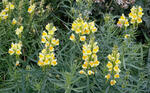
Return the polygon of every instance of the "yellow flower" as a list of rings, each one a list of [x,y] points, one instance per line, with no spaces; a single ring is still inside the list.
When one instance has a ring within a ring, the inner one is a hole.
[[[87,50],[86,53],[89,55],[92,53],[91,50]]]
[[[43,31],[42,36],[45,36],[43,37],[47,36],[47,32]]]
[[[23,26],[20,26],[20,28],[18,28],[14,31],[16,31],[16,35],[20,35],[21,34],[23,30]]]
[[[132,19],[136,19],[135,20],[137,19],[137,15],[135,13],[132,17]]]
[[[54,51],[54,50],[53,46],[50,46],[49,49],[50,51]]]
[[[87,69],[87,64],[83,64],[82,67],[83,69]]]
[[[94,62],[92,61],[89,63],[91,67],[94,67]]]
[[[88,75],[90,75],[94,74],[94,72],[90,70],[88,70]]]
[[[85,71],[81,70],[78,72],[81,74],[85,74]]]
[[[131,35],[127,34],[123,37],[125,37],[125,39],[129,38],[130,36]]]
[[[125,24],[125,27],[129,26],[129,24],[128,20],[126,20],[124,26]]]
[[[115,74],[114,77],[115,78],[119,78],[119,74]]]
[[[132,12],[130,12],[129,15],[130,18],[134,17],[133,16]]]
[[[10,9],[14,9],[16,7],[11,3],[9,3],[9,7]]]
[[[116,64],[120,64],[121,63],[120,60],[117,59],[115,62]]]
[[[134,24],[135,23],[135,19],[131,19],[131,24]]]
[[[94,62],[94,65],[95,67],[99,65],[100,62],[97,60]]]
[[[12,23],[14,25],[18,22],[13,18]]]
[[[107,80],[110,79],[111,75],[109,74],[108,73],[105,77]]]
[[[138,16],[141,17],[143,16],[143,13],[142,12],[138,12]]]
[[[31,13],[29,14],[33,13],[33,12],[35,8],[35,4],[31,5],[30,5],[28,9],[28,13]]]
[[[39,53],[39,58],[40,60],[44,59],[44,55],[41,53]]]
[[[42,43],[46,43],[46,40],[43,36],[41,40]]]
[[[78,34],[82,31],[78,28],[75,32]]]
[[[38,65],[40,66],[44,66],[44,62],[38,61]]]
[[[117,23],[118,28],[119,27],[123,27],[121,26],[123,25],[121,21],[119,20]]]
[[[111,55],[110,54],[106,57],[111,61],[113,61],[115,58]]]
[[[142,20],[139,16],[137,19],[137,23],[142,23]]]
[[[141,7],[142,6],[139,6],[138,9],[141,13],[143,10]]]
[[[116,81],[115,80],[111,80],[110,83],[111,86],[115,85]]]
[[[10,49],[9,48],[9,53],[10,55],[14,54],[14,50]]]
[[[56,60],[53,60],[51,63],[51,65],[56,66],[57,64]]]
[[[80,41],[85,41],[86,37],[87,36],[80,36]]]
[[[97,29],[95,26],[92,30],[93,34],[94,33],[98,30]]]
[[[117,64],[114,68],[114,72],[115,70],[118,74],[120,71],[119,66]]]
[[[18,49],[17,48],[16,54],[19,55],[21,54],[21,51]]]
[[[97,46],[96,45],[93,49],[93,53],[97,53],[99,51],[99,47]]]
[[[20,65],[18,60],[17,62],[16,60],[16,64],[14,65],[19,66]]]
[[[75,40],[75,36],[76,35],[72,34],[71,33],[70,40],[74,41]]]
[[[113,66],[114,65],[110,62],[108,62],[107,65],[108,68],[112,68]]]
[[[120,16],[120,21],[125,21],[125,17],[123,13],[121,17]]]

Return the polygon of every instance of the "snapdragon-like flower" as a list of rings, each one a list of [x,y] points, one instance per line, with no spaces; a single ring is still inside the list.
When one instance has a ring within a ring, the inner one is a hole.
[[[2,10],[0,14],[0,19],[5,20],[8,18],[8,11],[12,10],[16,7],[10,2],[8,2],[8,4],[4,7],[6,8]]]
[[[72,24],[72,31],[74,31],[78,36],[79,34],[80,40],[81,41],[85,41],[86,40],[86,36],[84,35],[90,35],[88,34],[94,33],[98,30],[97,29],[95,26],[94,20],[93,22],[88,22],[90,23],[85,22],[82,18],[77,18]],[[75,40],[75,36],[73,33],[70,37],[70,40],[74,41]]]
[[[21,33],[23,32],[23,28],[25,27],[21,26],[15,30],[16,32],[16,36],[17,34],[20,38]]]
[[[13,17],[12,23],[14,26],[17,22],[15,18],[14,19]]]
[[[17,55],[23,54],[22,53],[21,51],[22,43],[20,40],[19,43],[13,43],[12,42],[11,47],[8,52],[9,52],[10,55],[16,54]]]
[[[121,18],[120,16],[118,23],[117,21],[117,26],[120,27],[125,26],[126,27],[130,26],[129,25],[128,19],[126,19],[124,14],[122,14]]]
[[[95,73],[95,69],[94,68],[98,66],[100,62],[98,61],[96,53],[99,51],[99,46],[98,48],[97,42],[93,42],[93,40],[91,40],[89,44],[85,43],[82,48],[82,52],[83,54],[82,58],[84,61],[84,65],[83,63],[82,68],[84,69],[79,71],[80,74],[84,74],[91,75]]]
[[[129,14],[129,18],[131,18],[131,19],[130,23],[133,24],[138,23],[136,24],[142,23],[142,19],[141,19],[144,14],[143,11],[144,10],[140,7],[142,6],[135,6],[137,7],[133,6],[130,11],[131,11]]]
[[[120,59],[119,61],[120,53],[119,55],[117,46],[114,46],[113,51],[112,49],[112,54],[110,54],[107,56],[109,60],[106,66],[108,68],[108,72],[110,72],[104,77],[108,80],[111,79],[110,84],[112,86],[116,84],[116,80],[115,79],[120,77],[119,74],[121,70],[120,70],[119,66],[121,63]]]
[[[72,32],[73,30],[76,34],[77,35],[78,35],[80,41],[84,42],[83,46],[82,47],[82,54],[83,54],[82,58],[84,62],[82,65],[82,70],[79,71],[80,74],[91,75],[95,74],[96,70],[95,68],[99,65],[100,62],[98,61],[96,53],[99,51],[99,46],[98,48],[97,42],[94,41],[95,37],[94,38],[94,34],[97,30],[97,27],[96,29],[94,21],[92,22],[88,22],[84,21],[81,17],[79,18],[77,18],[72,24]],[[76,35],[72,33],[70,37],[71,42],[72,41],[75,41],[76,40],[75,36]],[[86,38],[89,37],[91,38]]]
[[[57,59],[55,58],[54,47],[58,45],[59,45],[59,40],[55,38],[54,37],[54,32],[57,30],[56,27],[51,24],[47,24],[45,28],[46,28],[47,31],[43,31],[42,36],[41,42],[45,44],[45,48],[40,52],[42,53],[39,53],[39,58],[38,65],[41,66],[52,66],[50,65],[55,66],[57,65]]]
[[[34,12],[36,6],[35,5],[35,4],[31,5],[30,5],[28,9],[28,13],[30,13],[30,14]]]

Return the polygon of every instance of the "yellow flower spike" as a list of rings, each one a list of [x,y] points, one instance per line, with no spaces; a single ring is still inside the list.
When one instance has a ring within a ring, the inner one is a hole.
[[[80,36],[80,41],[85,41],[86,40],[86,36]]]
[[[14,19],[13,17],[12,23],[14,26],[17,22],[15,18]]]
[[[105,77],[105,78],[110,78],[109,75],[114,77],[111,78],[119,78],[119,73],[121,70],[119,68],[119,64],[121,63],[119,59],[120,55],[118,51],[118,47],[116,46],[114,46],[112,52],[112,54],[109,54],[108,57],[109,60],[106,66],[108,69],[108,73]],[[116,81],[115,80],[111,80],[110,83],[111,86],[115,85]],[[112,60],[112,57],[114,57],[114,60]],[[109,79],[107,79],[107,80],[108,80]]]
[[[105,77],[107,80],[110,79],[111,75],[109,74],[108,73]]]
[[[111,87],[112,86],[116,84],[116,80],[111,80],[110,83]]]
[[[119,78],[119,74],[118,73],[114,75],[114,78]]]

